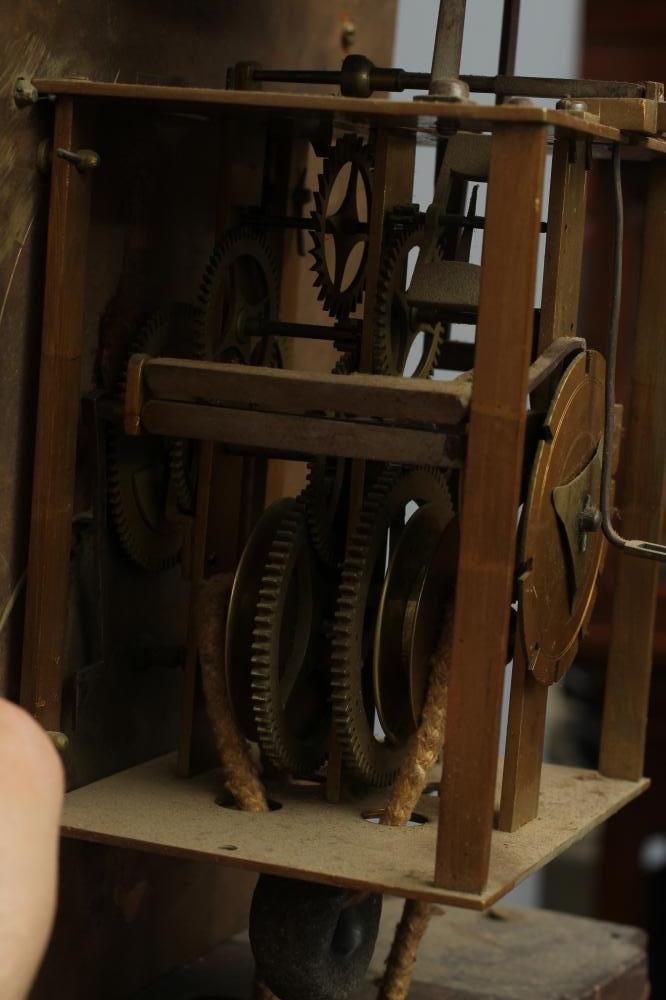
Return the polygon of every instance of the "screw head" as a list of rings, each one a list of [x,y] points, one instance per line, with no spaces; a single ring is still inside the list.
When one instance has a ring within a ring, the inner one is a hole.
[[[556,110],[564,111],[568,113],[580,116],[584,115],[587,110],[587,104],[583,100],[566,97],[558,101],[556,105]]]
[[[356,26],[354,22],[348,19],[343,22],[341,32],[341,43],[343,50],[348,51],[354,44],[356,40]]]
[[[39,94],[29,78],[24,76],[19,76],[15,81],[13,93],[13,97],[16,107],[21,108],[28,107],[36,103],[39,99]]]
[[[582,511],[579,517],[579,527],[582,532],[591,533],[598,531],[601,527],[602,519],[601,511],[594,506],[590,506]]]
[[[504,102],[506,105],[518,107],[533,107],[534,103],[531,98],[524,96],[514,95],[507,98]]]

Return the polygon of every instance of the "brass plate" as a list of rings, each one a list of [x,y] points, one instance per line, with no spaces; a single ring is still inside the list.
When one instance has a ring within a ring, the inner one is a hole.
[[[522,569],[519,579],[519,626],[530,671],[542,684],[551,684],[560,679],[573,663],[578,647],[580,634],[591,612],[604,545],[601,531],[587,535],[585,552],[572,553],[572,540],[577,533],[571,525],[563,526],[555,506],[554,491],[563,486],[577,487],[580,492],[580,504],[569,490],[567,518],[576,518],[587,494],[593,491],[592,502],[599,507],[599,477],[594,474],[596,456],[603,435],[605,361],[597,352],[587,351],[570,364],[556,389],[544,426],[544,438],[538,446],[525,508],[520,558]]]

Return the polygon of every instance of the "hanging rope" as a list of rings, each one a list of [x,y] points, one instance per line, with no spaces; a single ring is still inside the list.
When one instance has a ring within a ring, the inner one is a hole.
[[[224,677],[225,630],[232,579],[228,574],[209,578],[201,585],[197,596],[196,619],[199,652],[205,698],[223,771],[225,786],[241,810],[265,813],[269,808],[262,782],[250,755],[248,745],[238,730],[227,698]],[[433,659],[427,695],[419,728],[413,737],[380,821],[382,825],[401,826],[408,821],[424,789],[429,770],[435,762],[444,742],[447,709],[448,679],[453,619],[452,605],[447,608],[443,630]],[[407,997],[419,944],[427,928],[432,906],[419,900],[407,900],[395,934],[378,993],[378,1000],[403,1000]],[[258,978],[254,986],[254,1000],[277,1000],[274,993]]]
[[[250,754],[248,744],[239,731],[229,704],[224,676],[226,626],[229,601],[233,579],[228,575],[219,575],[208,579],[200,585],[196,606],[196,628],[204,694],[227,790],[231,794],[239,809],[251,812],[269,812],[269,807],[263,785]],[[257,979],[254,985],[254,1000],[278,1000],[267,986]]]
[[[425,786],[429,770],[435,762],[444,742],[448,702],[448,684],[453,625],[453,604],[447,607],[441,636],[433,658],[427,695],[420,725],[412,740],[393,787],[389,801],[380,820],[384,825],[399,826],[408,822]],[[378,1000],[404,1000],[408,994],[419,945],[428,925],[431,913],[431,904],[418,900],[406,900],[401,919],[397,927],[378,992]]]
[[[420,942],[428,926],[431,913],[431,904],[423,901],[407,899],[405,902],[401,918],[397,926],[383,977],[379,987],[378,996],[379,1000],[403,1000],[408,994]]]
[[[204,693],[224,777],[225,786],[240,810],[252,812],[268,812],[269,807],[263,786],[251,757],[248,744],[238,730],[227,697],[224,671],[225,631],[232,578],[226,575],[212,577],[201,584],[197,598],[196,617],[198,643]]]

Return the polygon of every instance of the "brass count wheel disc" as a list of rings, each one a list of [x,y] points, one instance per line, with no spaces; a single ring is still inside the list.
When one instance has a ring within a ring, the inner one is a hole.
[[[373,683],[378,716],[387,738],[397,743],[405,741],[418,727],[428,684],[430,661],[439,636],[445,607],[454,589],[457,564],[457,522],[448,496],[444,501],[425,504],[411,515],[393,551],[381,595],[375,630],[373,665]]]
[[[573,663],[581,633],[591,614],[604,547],[603,537],[598,527],[598,516],[604,413],[604,359],[597,352],[587,351],[570,364],[557,387],[544,424],[543,439],[538,446],[525,507],[520,556],[519,593],[519,627],[530,671],[541,683],[550,684],[560,679]]]

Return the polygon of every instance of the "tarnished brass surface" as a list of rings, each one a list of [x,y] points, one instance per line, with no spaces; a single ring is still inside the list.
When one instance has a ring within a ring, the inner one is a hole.
[[[524,529],[520,545],[519,624],[529,667],[535,678],[547,685],[559,680],[572,664],[583,629],[590,614],[596,590],[596,582],[604,547],[601,531],[584,532],[580,544],[578,540],[578,519],[588,500],[599,507],[599,478],[595,463],[603,433],[604,389],[604,360],[597,352],[587,351],[571,363],[557,387],[544,424],[543,440],[538,447],[524,513]],[[569,486],[568,494],[556,494],[556,489]]]
[[[429,676],[431,658],[440,632],[443,609],[454,590],[457,555],[457,528],[451,503],[448,497],[444,501],[427,503],[415,511],[408,520],[393,550],[381,594],[375,628],[373,659],[373,678],[375,702],[379,720],[388,739],[396,743],[406,740],[419,724]]]

